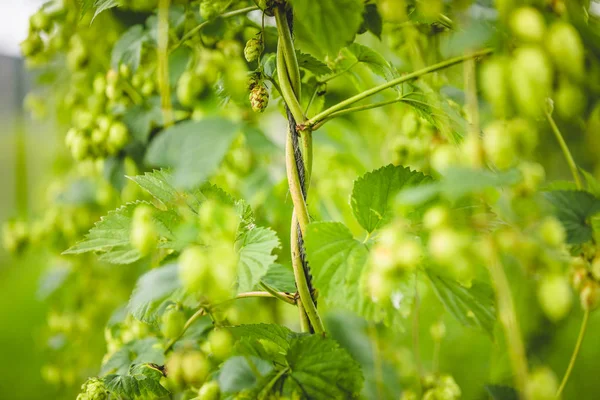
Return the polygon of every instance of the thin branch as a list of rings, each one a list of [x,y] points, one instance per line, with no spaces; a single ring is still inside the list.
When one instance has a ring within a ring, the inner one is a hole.
[[[169,342],[164,351],[165,355],[173,346],[185,333],[194,322],[199,318],[207,314],[207,308],[203,306],[187,320],[180,334]]]
[[[304,125],[306,127],[311,127],[335,112],[343,109],[355,103],[378,93],[384,90],[405,82],[418,78],[429,73],[444,69],[463,62],[469,59],[482,57],[492,53],[492,49],[486,49],[461,56],[452,58],[402,76],[362,92],[343,101],[325,110],[308,120]]]
[[[569,364],[559,388],[556,394],[557,399],[558,397],[559,399],[568,381],[574,367],[576,360],[581,348],[582,344],[588,324],[590,312],[587,308],[584,313],[584,314],[577,341],[570,360]]]
[[[260,281],[260,286],[262,287],[270,294],[274,297],[289,304],[293,305],[297,304],[293,296],[287,293],[283,292],[279,292],[277,291],[272,287],[264,282]]]
[[[578,189],[582,190],[583,185],[579,175],[578,170],[573,157],[563,137],[550,112],[546,111],[546,117],[559,144],[572,174]]]
[[[208,20],[201,23],[189,31],[182,37],[180,41],[173,46],[170,51],[171,52],[180,47],[186,41],[192,37],[210,23],[214,20]],[[218,18],[225,18],[232,17],[245,14],[252,11],[261,9],[257,6],[250,6],[241,9],[235,10],[221,14]]]
[[[338,111],[332,113],[325,119],[314,125],[312,128],[313,131],[318,129],[324,125],[324,124],[332,119],[337,117],[355,112],[358,112],[380,107],[400,102],[407,101],[407,99],[401,98],[395,98],[395,99],[368,104],[363,105],[359,106],[351,107]]]

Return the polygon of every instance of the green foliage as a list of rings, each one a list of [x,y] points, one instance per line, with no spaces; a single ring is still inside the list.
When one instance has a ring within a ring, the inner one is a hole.
[[[390,204],[391,200],[400,190],[414,186],[418,186],[430,182],[431,178],[419,172],[413,171],[408,168],[399,166],[389,165],[366,174],[354,182],[351,200],[352,209],[355,217],[364,229],[370,233],[385,223],[390,218]]]
[[[251,290],[267,273],[268,270],[277,257],[271,254],[274,249],[279,248],[280,243],[275,232],[267,228],[262,228],[258,227],[247,231],[240,236],[237,240],[236,245],[239,249],[238,278],[238,291],[242,292]]]
[[[128,306],[129,311],[135,319],[148,323],[155,323],[157,320],[157,311],[163,302],[176,291],[182,287],[178,275],[177,265],[171,264],[150,271],[140,277],[132,293]]]
[[[174,183],[180,187],[190,188],[204,182],[206,178],[213,174],[224,156],[240,127],[228,120],[217,118],[213,118],[195,122],[184,122],[167,129],[150,144],[146,157],[147,161],[153,165],[173,168]]]
[[[496,319],[496,310],[492,287],[483,283],[474,282],[470,288],[466,288],[454,281],[434,274],[429,271],[428,276],[437,295],[446,308],[451,312],[454,317],[466,326],[476,327],[482,329],[493,338]]]
[[[295,28],[296,36],[301,49],[318,58],[323,58],[327,55],[335,56],[340,49],[352,41],[362,22],[363,2],[359,0],[344,0],[338,1],[326,0],[315,3],[308,0],[292,0],[296,19]]]
[[[600,200],[590,193],[583,191],[572,191],[557,190],[544,193],[544,196],[553,207],[556,216],[560,221],[566,230],[568,243],[575,244],[579,244],[584,243],[592,239],[592,228],[589,221],[592,216],[600,212]]]

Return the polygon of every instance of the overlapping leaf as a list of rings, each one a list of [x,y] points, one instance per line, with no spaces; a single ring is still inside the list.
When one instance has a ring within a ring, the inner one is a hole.
[[[157,311],[160,306],[169,296],[182,287],[181,283],[178,276],[178,268],[176,264],[172,264],[151,270],[140,277],[137,282],[129,301],[128,308],[133,317],[141,321],[148,323],[154,323],[157,319]]]
[[[567,242],[570,244],[580,244],[591,240],[593,235],[593,230],[590,221],[592,217],[600,212],[600,200],[592,194],[588,192],[579,190],[556,190],[544,193],[544,197],[550,202],[554,208],[555,215],[561,222],[567,234]]]
[[[172,167],[174,183],[177,187],[190,188],[202,184],[217,168],[223,158],[240,127],[238,124],[223,118],[213,117],[198,121],[186,121],[166,129],[162,132],[151,142],[146,155],[147,162],[153,165],[164,167]]]
[[[447,279],[430,272],[429,271],[428,275],[435,291],[440,300],[456,319],[466,326],[482,328],[488,335],[493,336],[496,314],[495,302],[492,288],[488,285],[478,282],[474,282],[470,288],[465,287],[453,280]]]
[[[265,276],[269,267],[278,258],[271,252],[279,247],[280,243],[275,232],[268,228],[257,227],[246,231],[237,239],[236,246],[239,250],[238,275],[238,289],[240,292],[249,291],[253,289],[263,276]]]
[[[361,226],[369,232],[373,231],[382,225],[389,217],[389,205],[390,201],[401,189],[425,184],[432,181],[431,178],[419,172],[413,171],[408,168],[399,166],[389,165],[366,174],[355,181],[351,198],[351,204],[354,215]]]

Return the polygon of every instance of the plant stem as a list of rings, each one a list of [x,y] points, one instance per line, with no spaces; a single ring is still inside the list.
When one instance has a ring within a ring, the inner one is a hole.
[[[362,92],[343,101],[325,110],[308,120],[304,126],[313,126],[333,113],[343,109],[355,103],[382,91],[402,83],[408,81],[418,78],[423,75],[461,63],[469,59],[485,56],[492,53],[492,49],[486,49],[449,59],[402,76]]]
[[[179,47],[186,41],[193,36],[214,20],[208,20],[201,23],[189,31],[182,37],[180,41],[171,48],[170,52],[172,52]],[[226,18],[241,15],[253,11],[261,9],[257,6],[250,6],[241,9],[235,10],[221,14],[218,18]]]
[[[199,318],[207,314],[207,308],[205,307],[201,307],[198,311],[191,316],[186,322],[180,334],[175,338],[171,339],[171,340],[166,347],[164,351],[165,355],[173,346],[185,333],[194,322]]]
[[[307,315],[301,299],[298,298],[296,301],[300,317],[300,325],[302,332],[310,332],[310,322]]]
[[[286,141],[286,151],[285,155],[287,176],[291,196],[297,221],[298,221],[302,235],[304,235],[306,227],[309,222],[309,218],[307,209],[303,194],[295,157],[293,146],[292,132],[288,128],[288,133]],[[295,231],[295,227],[291,230]]]
[[[415,273],[415,281],[414,285],[415,293],[413,307],[413,324],[412,328],[413,350],[417,372],[419,374],[419,378],[423,376],[423,373],[420,355],[419,332],[419,320],[420,302],[418,290],[418,286],[417,273]]]
[[[484,151],[480,134],[479,110],[478,106],[476,72],[475,67],[475,62],[472,58],[465,61],[464,66],[465,93],[466,95],[466,104],[470,119],[468,134],[475,145],[476,151],[476,155],[473,166],[479,168],[484,165]]]
[[[277,6],[274,11],[279,36],[278,49],[281,48],[284,56],[285,63],[287,67],[286,71],[294,93],[295,93],[297,99],[301,99],[301,94],[300,75],[298,63],[293,43],[290,26],[289,26],[285,11],[285,6]]]
[[[510,287],[505,273],[499,260],[490,260],[490,272],[493,284],[494,282],[498,306],[498,314],[504,330],[508,346],[509,354],[515,375],[516,385],[521,399],[527,400],[528,396],[526,390],[526,386],[528,378],[528,368],[524,345],[521,337],[519,324],[515,312]]]
[[[287,65],[282,44],[282,39],[280,38],[278,42],[276,61],[277,65],[277,72],[280,88],[279,86],[280,92],[286,104],[289,108],[296,122],[302,123],[306,120],[301,106],[293,88],[290,78],[287,72]]]
[[[342,110],[331,113],[327,118],[322,120],[318,123],[311,127],[313,131],[318,129],[331,119],[354,112],[358,112],[380,107],[404,101],[406,99],[400,98],[394,98],[396,99],[389,100],[368,104],[352,107],[347,108]]]
[[[289,304],[295,305],[296,303],[295,299],[287,293],[281,292],[276,291],[274,288],[267,284],[263,282],[260,282],[261,287],[262,287],[270,294],[274,297]]]
[[[583,186],[573,157],[559,129],[551,115],[550,112],[546,111],[546,117],[559,144],[572,174],[578,189],[582,190]]]
[[[299,246],[298,245],[298,222],[295,211],[294,212],[292,218],[290,241],[291,240],[292,264],[296,283],[299,295],[306,313],[315,333],[324,333],[324,327],[319,315],[308,286],[307,278],[302,263]]]
[[[583,341],[588,324],[590,312],[587,308],[584,312],[584,314],[579,333],[577,341],[570,360],[569,364],[556,395],[557,399],[560,397],[568,381],[573,369]]]
[[[158,58],[158,80],[161,103],[161,107],[165,126],[167,127],[173,124],[173,115],[170,92],[168,57],[169,29],[169,21],[168,17],[170,0],[160,0],[158,11],[158,44],[157,48]]]

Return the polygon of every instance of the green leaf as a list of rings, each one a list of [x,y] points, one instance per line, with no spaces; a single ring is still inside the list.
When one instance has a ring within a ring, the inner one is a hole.
[[[191,50],[186,47],[180,47],[176,49],[176,50],[169,54],[169,81],[172,87],[174,87],[183,73],[187,68],[191,58],[192,54]]]
[[[381,77],[388,80],[392,79],[394,73],[392,68],[386,59],[379,53],[369,47],[356,43],[352,43],[351,45],[342,50],[342,52],[347,52],[360,63],[364,63],[372,72]]]
[[[306,227],[305,238],[305,246],[312,272],[315,287],[319,288],[320,295],[326,299],[335,300],[343,303],[345,297],[355,290],[362,271],[362,265],[355,265],[349,262],[356,254],[362,257],[366,257],[367,251],[366,246],[354,239],[351,233],[343,224],[334,222],[313,222]]]
[[[246,390],[250,390],[256,387],[261,377],[269,374],[273,369],[272,364],[264,360],[253,357],[248,357],[236,356],[228,359],[221,368],[218,378],[218,382],[222,393],[227,394],[234,394]],[[262,376],[255,376],[256,370]]]
[[[145,173],[144,175],[139,175],[131,177],[126,177],[134,181],[139,186],[163,204],[167,206],[177,201],[180,194],[173,186],[171,183],[172,179],[171,174],[165,170],[153,170],[155,171]]]
[[[111,156],[106,158],[104,162],[103,175],[106,180],[116,189],[119,191],[123,190],[127,182],[125,175],[125,165],[124,158],[115,156]]]
[[[600,183],[596,178],[595,176],[588,172],[582,169],[580,169],[580,170],[584,177],[587,185],[587,190],[595,196],[598,197],[600,196]]]
[[[133,106],[126,111],[123,117],[123,121],[127,126],[132,136],[139,142],[143,144],[147,143],[153,128],[162,126],[163,122],[163,115],[160,106],[160,99],[158,96],[154,96],[147,99],[145,103],[136,105]]]
[[[241,125],[222,118],[213,117],[198,121],[187,121],[166,129],[151,142],[146,155],[147,162],[153,165],[167,167],[173,167],[174,184],[179,187],[189,188],[202,183],[215,171],[223,158]]]
[[[518,394],[515,389],[508,386],[494,385],[485,385],[485,388],[493,400],[518,400],[519,398]]]
[[[156,323],[157,319],[157,311],[162,303],[177,290],[182,287],[178,276],[178,268],[176,264],[172,264],[161,267],[151,270],[140,277],[137,282],[129,301],[128,308],[133,317],[148,324]]]
[[[55,198],[55,202],[59,204],[72,205],[92,205],[97,203],[96,186],[90,179],[82,178],[75,180],[68,185],[65,190],[58,194]]]
[[[382,19],[378,11],[376,4],[366,4],[363,16],[364,20],[364,24],[367,30],[374,34],[377,38],[381,39],[383,28],[383,24]]]
[[[557,190],[557,191],[544,192],[544,196],[554,208],[554,214],[562,224],[567,234],[567,243],[572,244],[579,244],[584,243],[592,239],[593,231],[590,222],[591,217],[600,212],[600,200],[590,193],[585,191],[577,190]]]
[[[402,190],[397,199],[400,204],[409,205],[423,204],[437,196],[441,196],[453,201],[455,201],[467,195],[482,192],[488,189],[501,187],[514,184],[520,181],[521,177],[520,173],[515,169],[499,172],[458,167],[454,167],[448,169],[440,181],[421,185]]]
[[[273,343],[274,349],[279,353],[286,354],[289,347],[289,341],[297,334],[282,325],[268,324],[249,324],[245,325],[241,325],[230,328],[230,331],[235,338],[240,339],[247,339],[252,342],[258,343],[261,340],[266,340]],[[240,353],[244,355],[255,355],[257,354]]]
[[[412,286],[407,283],[398,285],[394,294],[400,299],[393,305],[385,305],[373,302],[367,295],[361,284],[368,256],[368,249],[364,244],[354,239],[347,227],[340,223],[332,222],[314,222],[307,226],[305,236],[305,247],[315,286],[319,289],[320,296],[329,306],[354,312],[372,321],[381,322],[400,328],[402,324],[401,320],[410,308],[413,297]]]
[[[333,340],[319,335],[298,336],[292,339],[286,358],[291,371],[285,385],[292,383],[299,386],[304,394],[309,398],[314,400],[339,399],[348,399],[357,397],[361,390],[364,379],[358,363],[343,349]]]
[[[437,295],[448,311],[450,311],[455,318],[465,326],[482,328],[488,335],[493,336],[496,317],[496,309],[493,291],[490,286],[479,282],[474,282],[470,288],[466,288],[453,280],[447,279],[428,271],[427,274]]]
[[[156,399],[169,395],[169,391],[160,385],[159,381],[162,374],[158,371],[146,365],[141,365],[134,368],[131,375],[121,375],[115,374],[109,375],[104,378],[105,385],[108,391],[117,396],[122,396],[133,399],[137,398],[150,399]]]
[[[262,277],[261,281],[274,288],[279,291],[290,293],[294,293],[296,289],[294,274],[292,268],[284,265],[275,263],[269,266],[266,274]]]
[[[370,232],[380,227],[389,217],[389,205],[390,201],[401,189],[418,185],[430,182],[433,179],[419,172],[413,171],[408,168],[399,166],[389,165],[373,171],[366,174],[355,181],[351,198],[351,204],[354,215],[363,228]]]
[[[111,8],[117,7],[120,4],[115,0],[96,0],[94,4],[95,11],[91,21],[92,23],[98,15],[103,12]]]
[[[310,0],[291,0],[295,16],[294,23],[294,32],[300,49],[320,59],[324,59],[328,55],[334,58],[340,49],[352,42],[363,20],[364,0],[321,0],[317,2]]]
[[[135,72],[139,66],[141,59],[142,45],[149,39],[142,25],[134,25],[125,32],[114,45],[111,58],[111,67],[117,71],[121,63],[130,67],[131,72]]]
[[[268,228],[256,227],[245,232],[237,239],[236,246],[239,250],[238,275],[238,291],[243,292],[252,290],[264,275],[265,276],[270,265],[276,260],[277,256],[271,254],[273,251],[281,245],[275,232]]]
[[[323,76],[332,73],[331,69],[324,63],[316,58],[309,54],[303,53],[297,50],[296,53],[299,67],[307,70],[311,72],[316,76]]]
[[[93,7],[94,3],[97,0],[79,0],[80,12],[80,18],[83,18],[88,11]]]
[[[132,367],[138,364],[149,363],[163,365],[165,361],[162,345],[155,337],[148,338],[131,341],[125,344],[118,350],[102,365],[101,370],[102,375],[109,373],[122,375],[127,374]]]
[[[115,210],[111,211],[97,223],[89,232],[84,239],[62,253],[65,254],[79,254],[89,252],[105,252],[99,259],[109,262],[119,264],[127,264],[139,260],[141,256],[138,251],[132,248],[129,241],[133,213],[138,204],[148,204],[147,202],[139,201],[132,203],[128,203]],[[180,249],[181,245],[174,232],[181,222],[181,217],[173,210],[166,211],[155,209],[153,213],[153,223],[161,239],[158,247]]]

